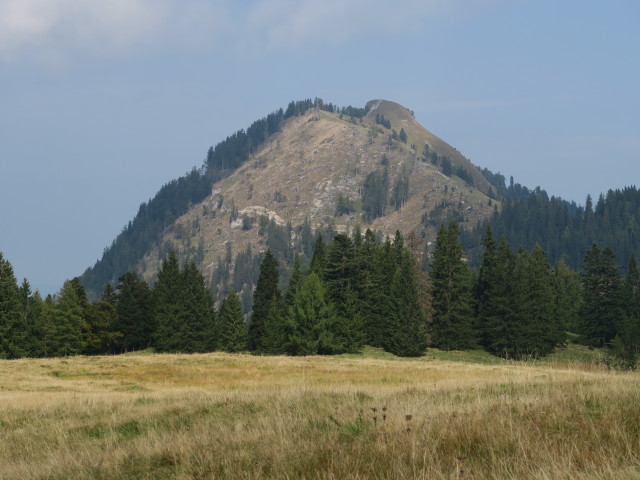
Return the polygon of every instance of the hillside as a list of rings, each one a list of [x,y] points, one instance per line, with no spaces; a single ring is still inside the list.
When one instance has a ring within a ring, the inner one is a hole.
[[[121,236],[147,239],[136,244],[137,258],[130,257],[127,265],[113,260],[119,250],[126,251],[126,243],[119,237],[105,253],[105,257],[83,275],[83,283],[96,296],[107,282],[114,282],[126,270],[136,270],[152,280],[162,258],[172,249],[183,259],[195,259],[215,286],[225,290],[232,284],[238,290],[251,279],[247,278],[234,282],[233,275],[237,255],[248,249],[256,255],[270,247],[288,261],[296,249],[304,255],[313,232],[351,231],[358,226],[375,230],[382,238],[399,230],[405,234],[413,231],[425,241],[433,239],[440,222],[453,218],[471,226],[492,214],[489,184],[480,171],[455,149],[420,125],[409,110],[395,103],[383,100],[373,100],[363,109],[338,109],[317,100],[313,103],[291,104],[285,113],[281,110],[266,118],[261,142],[248,142],[245,137],[255,138],[255,124],[229,138],[210,152],[205,168],[164,187],[179,191],[180,185],[198,185],[194,195],[181,195],[161,190],[163,205],[174,213],[155,225],[156,233],[147,236],[148,222],[139,229],[135,219]],[[141,207],[140,217],[158,200],[154,199]],[[172,208],[172,198],[183,203],[184,209]],[[248,146],[236,149],[238,142]]]

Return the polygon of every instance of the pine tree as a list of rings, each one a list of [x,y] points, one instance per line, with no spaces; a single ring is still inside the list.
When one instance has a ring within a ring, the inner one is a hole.
[[[218,344],[218,348],[223,351],[230,352],[239,352],[245,350],[247,345],[247,332],[244,321],[241,304],[235,291],[231,291],[225,300],[219,314],[219,323],[220,327]]]
[[[260,271],[254,295],[254,301],[248,333],[248,346],[250,350],[260,353],[263,351],[263,344],[264,328],[273,300],[280,302],[280,292],[278,288],[279,278],[278,267],[278,263],[268,249],[260,267]]]
[[[471,290],[471,273],[464,259],[464,254],[462,246],[458,239],[459,231],[456,222],[451,222],[448,228],[442,225],[437,235],[430,274],[433,286],[433,321],[431,327],[432,341],[434,346],[445,350],[464,349],[473,348],[476,343],[473,325],[473,316]]]

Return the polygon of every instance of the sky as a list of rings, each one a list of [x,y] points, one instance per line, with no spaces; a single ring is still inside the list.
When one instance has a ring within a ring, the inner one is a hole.
[[[0,250],[20,281],[25,278],[44,295],[57,292],[65,280],[77,276],[94,264],[140,207],[166,183],[201,165],[209,147],[293,100],[318,97],[338,105],[363,106],[369,99],[393,100],[414,111],[417,121],[465,154],[472,162],[533,188],[539,185],[550,194],[583,204],[587,196],[640,183],[640,27],[640,2],[634,0],[187,0],[0,0]]]

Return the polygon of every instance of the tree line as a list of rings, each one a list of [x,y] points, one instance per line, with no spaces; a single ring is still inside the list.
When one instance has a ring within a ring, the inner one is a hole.
[[[123,274],[114,288],[108,283],[100,300],[90,303],[78,278],[66,281],[58,294],[42,299],[37,291],[33,293],[26,279],[18,286],[10,263],[0,255],[0,357],[7,358],[116,353],[153,347],[158,352],[250,351],[259,354],[311,355],[358,352],[364,345],[379,347],[400,356],[422,356],[428,345],[449,351],[482,348],[495,355],[515,359],[543,356],[566,344],[567,332],[576,332],[584,343],[596,347],[606,347],[627,366],[634,366],[640,349],[640,274],[635,255],[630,256],[626,274],[622,274],[613,250],[593,244],[584,258],[582,272],[576,273],[561,261],[551,266],[542,248],[512,250],[504,237],[498,242],[488,226],[482,242],[484,249],[480,266],[475,272],[468,264],[456,222],[440,227],[434,246],[420,262],[418,238],[410,234],[407,244],[400,233],[381,243],[371,230],[353,235],[338,234],[328,243],[317,235],[310,263],[304,268],[296,255],[286,287],[279,288],[281,265],[269,249],[262,259],[250,314],[245,316],[237,291],[231,290],[216,308],[206,280],[193,261],[181,266],[174,252],[165,257],[152,289],[136,272]]]

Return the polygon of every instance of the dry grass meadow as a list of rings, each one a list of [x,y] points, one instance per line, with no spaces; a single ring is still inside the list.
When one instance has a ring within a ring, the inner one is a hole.
[[[194,355],[136,355],[0,361],[0,479],[155,479],[159,478],[200,479],[462,479],[640,479],[640,373],[616,372],[589,363],[474,363],[431,353],[423,359],[405,360],[372,353],[358,356],[292,358],[218,354]]]

